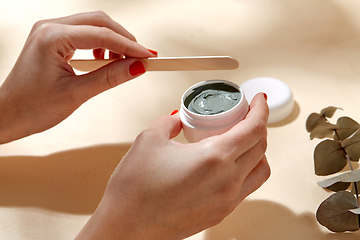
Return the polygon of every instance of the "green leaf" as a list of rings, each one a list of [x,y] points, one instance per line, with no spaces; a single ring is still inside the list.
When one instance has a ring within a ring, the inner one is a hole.
[[[338,129],[336,129],[336,133],[334,137],[335,140],[341,141],[345,139],[350,136],[360,128],[360,124],[354,120],[348,117],[342,117],[337,120]]]
[[[331,118],[334,114],[337,109],[341,109],[342,110],[341,108],[331,106],[326,108],[325,108],[319,113],[323,116],[329,118]]]
[[[336,128],[337,130],[338,126],[330,123],[328,122],[322,122],[322,123],[315,127],[312,131],[310,135],[310,139],[319,138],[319,139],[326,138],[333,138],[335,130]]]
[[[326,120],[321,114],[317,113],[314,113],[310,114],[306,122],[306,130],[309,132],[313,131],[317,126],[325,122],[326,122]]]
[[[324,140],[316,146],[314,153],[314,158],[315,174],[322,176],[329,175],[340,171],[345,167],[347,163],[347,159],[345,154],[340,144],[342,143],[331,140]]]
[[[341,145],[349,157],[351,161],[359,161],[360,155],[360,131],[358,131],[350,137],[346,139],[341,142]]]
[[[345,191],[341,191],[336,193],[335,193],[321,203],[317,211],[316,216],[317,219],[320,224],[326,227],[330,230],[334,232],[357,231],[359,228],[358,216],[348,210],[357,208],[356,199],[352,193]]]

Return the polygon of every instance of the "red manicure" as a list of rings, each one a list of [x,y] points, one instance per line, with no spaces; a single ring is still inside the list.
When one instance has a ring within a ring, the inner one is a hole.
[[[147,49],[151,54],[152,52],[152,54],[157,56],[158,54],[158,52],[154,50],[148,49]]]
[[[266,93],[263,93],[264,95],[265,100],[267,101],[268,97]]]
[[[130,65],[129,70],[130,75],[134,76],[145,73],[146,71],[144,65],[141,61],[136,61]]]
[[[177,114],[178,112],[178,110],[175,110],[170,113],[171,116]]]

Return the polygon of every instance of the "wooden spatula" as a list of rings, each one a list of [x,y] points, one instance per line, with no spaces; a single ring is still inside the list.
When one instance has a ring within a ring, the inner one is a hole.
[[[184,71],[207,70],[230,70],[238,68],[239,64],[237,60],[231,57],[227,56],[198,56],[194,57],[162,57],[146,58],[140,59],[145,62],[147,71]],[[93,71],[106,65],[117,60],[111,59],[99,59],[85,60],[75,59],[70,61],[70,65],[75,69],[86,72]],[[116,61],[122,61],[121,59]]]

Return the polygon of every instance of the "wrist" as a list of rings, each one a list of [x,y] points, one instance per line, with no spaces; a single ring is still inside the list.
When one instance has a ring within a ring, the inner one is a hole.
[[[130,225],[127,221],[131,219],[119,215],[122,215],[118,213],[118,209],[111,209],[111,205],[102,199],[99,205],[88,221],[84,226],[74,240],[96,240],[100,239],[115,240],[126,240],[145,239],[143,238],[138,238],[132,233],[135,225]],[[135,220],[133,215],[131,220]]]
[[[164,231],[163,227],[155,224],[157,218],[153,218],[150,223],[146,217],[145,218],[147,209],[142,209],[142,206],[139,201],[138,203],[134,204],[138,199],[132,199],[130,204],[127,204],[128,198],[123,199],[119,199],[119,196],[108,196],[112,194],[105,194],[99,205],[94,213],[76,237],[75,240],[96,240],[100,239],[115,240],[140,240],[138,239],[147,240],[170,239],[174,239],[169,231]],[[138,208],[134,206],[141,206]]]

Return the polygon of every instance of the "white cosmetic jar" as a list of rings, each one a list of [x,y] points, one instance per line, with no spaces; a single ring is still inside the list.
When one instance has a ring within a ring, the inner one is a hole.
[[[186,90],[181,99],[180,118],[182,122],[184,135],[188,142],[192,143],[197,142],[208,137],[221,134],[227,131],[239,122],[244,119],[249,110],[249,105],[246,99],[243,91],[239,86],[232,82],[223,80],[210,80],[206,81],[200,82]],[[196,112],[189,110],[188,106],[191,100],[198,94],[205,89],[213,89],[212,86],[216,86],[216,90],[225,91],[228,89],[235,92],[239,92],[240,98],[238,102],[231,108],[218,113],[209,115],[196,113]]]

